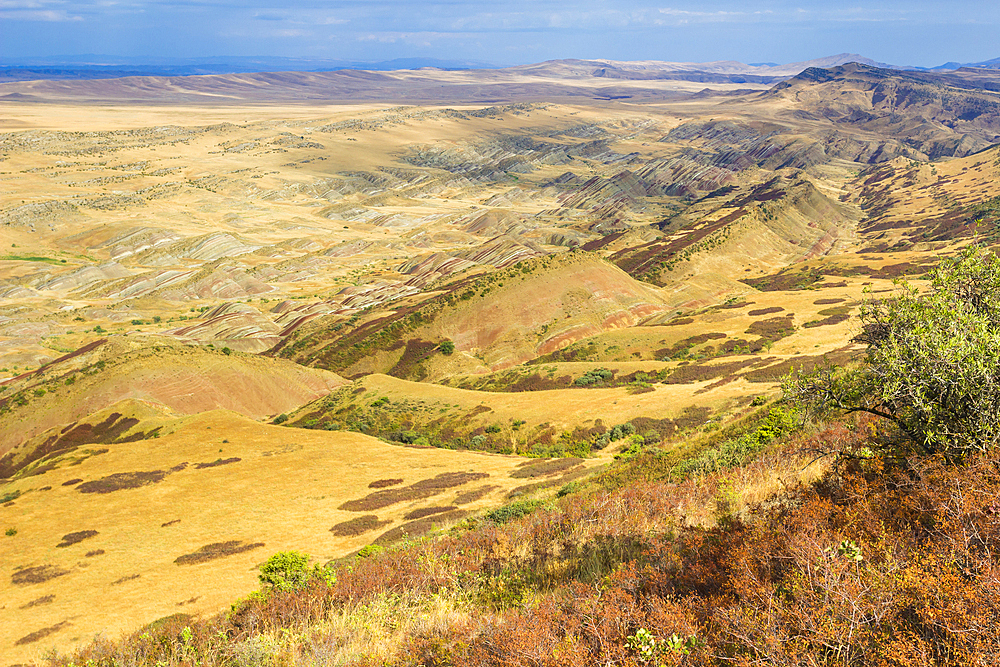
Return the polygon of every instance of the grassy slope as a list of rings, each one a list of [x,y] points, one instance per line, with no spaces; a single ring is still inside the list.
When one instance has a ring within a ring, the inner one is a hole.
[[[372,314],[356,322],[345,322],[343,317],[334,316],[312,323],[295,334],[277,354],[311,365],[328,368],[352,376],[359,373],[386,372],[417,379],[443,374],[447,366],[435,372],[434,364],[422,365],[423,358],[440,340],[449,339],[455,343],[456,353],[472,357],[474,365],[497,369],[525,361],[601,331],[632,326],[651,315],[668,311],[671,305],[657,290],[641,283],[596,256],[580,252],[531,260],[480,278],[461,280],[441,287],[441,293],[418,302],[403,302],[396,310]]]
[[[22,493],[8,506],[0,507],[0,526],[16,528],[17,534],[0,542],[5,554],[0,579],[0,596],[5,600],[7,620],[0,630],[0,649],[8,660],[25,660],[49,645],[65,649],[99,631],[112,635],[176,612],[203,614],[216,612],[256,586],[256,566],[274,551],[299,548],[325,560],[343,556],[369,543],[382,532],[409,523],[402,516],[419,508],[452,505],[459,493],[487,486],[493,487],[481,498],[461,506],[467,510],[498,503],[509,490],[540,479],[509,476],[523,460],[515,457],[393,446],[362,434],[313,431],[264,425],[232,412],[217,410],[186,417],[153,419],[147,423],[162,426],[160,438],[82,448],[55,469],[4,485],[3,493]],[[430,496],[405,499],[384,508],[361,512],[338,509],[344,501],[368,496],[370,482],[395,477],[400,488],[448,472],[485,473],[488,477],[437,491]],[[117,473],[167,471],[160,482],[106,493],[83,493],[69,480],[82,479],[84,485]],[[173,561],[206,545],[232,540],[257,547],[200,564],[178,565]],[[384,525],[351,537],[331,534],[331,526],[367,514],[375,514]],[[17,571],[46,566],[66,573],[45,582],[14,585]],[[67,625],[38,644],[13,645],[22,636],[65,621]],[[93,529],[99,534],[67,547],[56,547],[65,534]],[[94,595],[105,596],[108,603],[94,606]],[[116,405],[114,410],[131,415],[129,405]]]
[[[217,408],[233,410],[257,419],[282,412],[325,393],[345,382],[335,374],[315,369],[307,369],[288,362],[238,353],[229,354],[201,348],[171,344],[151,346],[138,342],[113,340],[90,351],[50,365],[3,386],[0,401],[6,409],[0,415],[0,452],[7,453],[11,448],[53,426],[65,425],[117,402],[129,398],[159,404],[183,414],[192,414]]]

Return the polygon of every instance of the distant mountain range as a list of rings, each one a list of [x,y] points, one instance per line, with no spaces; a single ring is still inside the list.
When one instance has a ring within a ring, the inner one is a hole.
[[[85,80],[119,78],[134,76],[180,76],[272,72],[324,72],[346,70],[375,71],[415,70],[425,68],[444,70],[483,70],[496,69],[527,70],[564,63],[570,64],[589,63],[610,68],[609,78],[648,79],[677,78],[680,73],[688,74],[684,78],[691,81],[694,73],[732,77],[749,76],[752,83],[773,83],[796,74],[810,67],[830,67],[853,62],[884,68],[920,71],[944,71],[965,68],[1000,69],[1000,58],[974,63],[949,62],[933,68],[903,66],[881,63],[857,54],[845,53],[812,60],[786,64],[768,63],[747,64],[735,61],[720,61],[704,63],[656,61],[619,61],[602,59],[580,60],[558,60],[506,68],[482,61],[436,59],[428,58],[403,58],[374,62],[278,57],[157,58],[91,55],[12,59],[0,61],[0,82],[40,80]]]
[[[278,57],[225,57],[180,59],[123,57],[95,55],[0,60],[0,82],[36,80],[104,79],[134,76],[181,76],[271,72],[314,72],[348,70],[388,71],[418,69],[428,67],[445,70],[496,69],[495,65],[481,61],[447,60],[424,58],[402,58],[377,62],[368,62]]]

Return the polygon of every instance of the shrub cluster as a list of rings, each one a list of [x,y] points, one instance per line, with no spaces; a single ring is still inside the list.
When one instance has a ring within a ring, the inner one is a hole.
[[[99,641],[51,665],[92,664],[240,665],[327,664],[591,666],[595,664],[732,665],[991,665],[1000,660],[1000,581],[992,554],[1000,547],[1000,478],[992,461],[976,459],[961,468],[939,461],[909,459],[906,466],[886,468],[877,461],[849,460],[814,486],[798,489],[780,503],[757,507],[752,520],[733,519],[720,528],[684,528],[678,521],[683,505],[705,485],[721,488],[722,477],[680,483],[643,483],[612,491],[571,494],[546,507],[522,502],[497,511],[475,528],[380,551],[336,568],[335,578],[309,577],[294,586],[270,586],[215,619],[165,622],[114,643]],[[856,447],[868,437],[870,422],[836,426],[799,445],[810,449],[831,438],[844,447]],[[280,581],[290,579],[279,562]]]

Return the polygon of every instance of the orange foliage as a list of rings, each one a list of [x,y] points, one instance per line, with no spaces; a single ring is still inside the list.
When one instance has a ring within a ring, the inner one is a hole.
[[[556,510],[542,510],[503,526],[487,525],[391,550],[342,568],[333,587],[313,581],[309,588],[245,602],[232,614],[192,625],[202,665],[230,665],[235,652],[208,644],[224,636],[231,646],[281,628],[304,629],[353,604],[388,593],[431,596],[459,592],[468,609],[460,622],[412,633],[399,646],[393,664],[413,666],[486,665],[553,667],[680,665],[872,665],[896,667],[1000,665],[1000,569],[994,559],[1000,544],[1000,465],[985,458],[957,468],[937,461],[899,461],[885,467],[875,461],[849,460],[811,487],[794,490],[760,508],[752,518],[732,519],[711,530],[681,528],[682,508],[702,482],[634,484],[622,490],[566,497]],[[176,627],[147,641],[138,633],[118,644],[98,643],[78,653],[77,664],[90,657],[102,666],[126,656],[177,665],[190,663],[176,648]],[[833,426],[803,445],[821,450],[830,445],[860,447],[871,434],[866,423]],[[635,648],[639,628],[658,638],[650,660]],[[383,664],[360,654],[355,664]],[[306,646],[291,650],[305,660]]]

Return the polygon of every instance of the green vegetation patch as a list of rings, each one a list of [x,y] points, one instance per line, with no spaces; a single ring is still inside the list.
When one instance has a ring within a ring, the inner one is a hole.
[[[0,260],[7,261],[16,261],[39,262],[52,264],[56,265],[65,264],[67,260],[59,260],[49,257],[26,255],[15,255],[9,254],[0,258]]]

